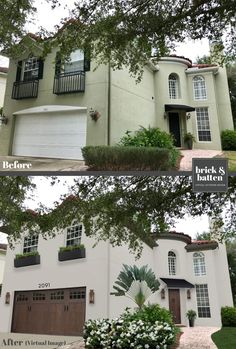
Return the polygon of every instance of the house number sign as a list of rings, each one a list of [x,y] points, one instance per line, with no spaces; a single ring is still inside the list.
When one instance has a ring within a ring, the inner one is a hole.
[[[47,283],[40,283],[38,284],[38,288],[47,288],[51,286],[49,282],[45,282]]]

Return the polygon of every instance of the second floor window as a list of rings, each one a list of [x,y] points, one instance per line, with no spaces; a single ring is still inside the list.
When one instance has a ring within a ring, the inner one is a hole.
[[[64,72],[67,73],[80,71],[84,71],[84,55],[83,51],[79,50],[75,50],[77,51],[72,52],[70,56],[70,61],[65,63],[64,66]]]
[[[79,245],[81,242],[82,228],[82,224],[74,223],[67,229],[66,246],[70,246]]]
[[[169,275],[176,275],[176,255],[173,251],[169,251],[168,256],[168,261]]]
[[[41,79],[43,78],[43,70],[44,64],[43,60],[37,57],[29,57],[28,59],[21,61],[20,60],[17,64],[17,68],[16,81],[26,81],[24,82],[31,81]]]
[[[206,94],[206,90],[205,79],[201,76],[195,76],[193,79],[194,98],[196,100],[206,100],[207,98]]]
[[[195,276],[201,276],[206,275],[205,259],[204,254],[200,252],[197,252],[193,254],[193,256],[194,272]]]
[[[25,253],[36,252],[38,248],[38,235],[30,235],[32,236],[25,237],[24,240],[23,249],[23,253]]]
[[[179,81],[179,77],[175,74],[170,74],[169,77],[168,81],[169,83],[169,98],[172,99],[176,99],[180,98],[180,94]]]

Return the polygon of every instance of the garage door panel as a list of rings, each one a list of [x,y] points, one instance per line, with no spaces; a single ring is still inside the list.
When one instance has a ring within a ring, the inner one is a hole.
[[[53,158],[78,159],[79,160],[83,159],[81,151],[81,148],[86,145],[86,114],[85,113],[68,113],[64,115],[55,115],[53,114],[48,116],[43,114],[35,115],[18,115],[16,118],[15,129],[12,154],[18,156],[46,157]]]

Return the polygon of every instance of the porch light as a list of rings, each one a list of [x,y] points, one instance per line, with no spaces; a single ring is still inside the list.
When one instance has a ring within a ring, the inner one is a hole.
[[[189,288],[187,291],[187,299],[191,299],[191,290]]]
[[[93,110],[92,107],[89,112],[89,114],[90,116],[93,121],[97,121],[101,115],[97,110]]]
[[[8,123],[8,118],[3,114],[1,115],[0,116],[0,125],[6,124],[5,125]]]
[[[89,294],[89,302],[90,304],[94,304],[95,302],[95,293],[93,289],[90,289]]]
[[[191,114],[189,113],[188,114],[187,112],[186,117],[188,121],[191,117]]]
[[[161,299],[165,299],[165,290],[164,287],[161,291]]]

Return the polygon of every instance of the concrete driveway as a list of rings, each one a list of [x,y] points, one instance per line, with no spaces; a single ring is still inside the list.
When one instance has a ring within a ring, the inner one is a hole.
[[[6,172],[25,171],[23,172],[40,171],[46,172],[77,171],[86,171],[87,167],[84,165],[84,161],[78,160],[53,159],[45,158],[18,157],[15,156],[0,156],[0,171]]]

